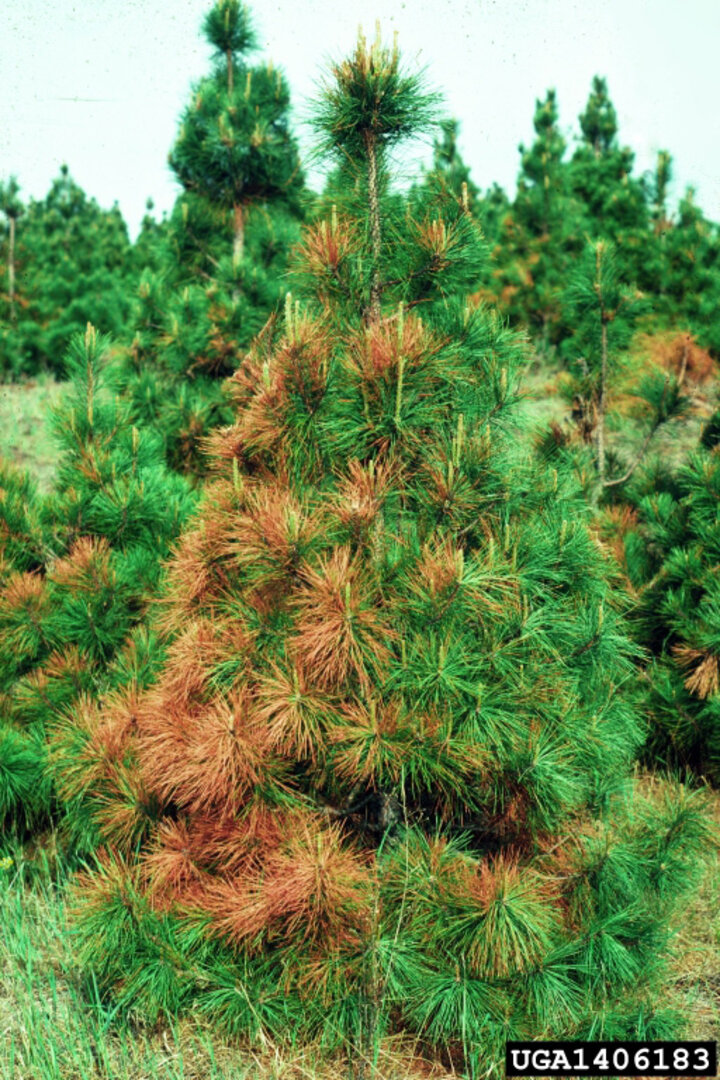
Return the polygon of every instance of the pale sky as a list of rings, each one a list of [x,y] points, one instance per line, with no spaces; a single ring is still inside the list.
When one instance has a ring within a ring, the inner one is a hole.
[[[400,47],[410,66],[425,66],[430,84],[444,92],[446,112],[461,120],[460,149],[483,190],[495,180],[512,193],[519,168],[518,143],[531,141],[534,101],[553,85],[557,90],[562,128],[570,141],[594,74],[606,75],[619,120],[620,140],[636,151],[636,173],[652,168],[657,149],[668,148],[675,161],[676,193],[692,182],[697,188],[699,202],[709,216],[720,220],[720,129],[717,82],[720,47],[720,0],[257,0],[251,5],[262,46],[257,58],[271,58],[288,76],[302,146],[310,146],[309,135],[300,128],[327,58],[339,58],[353,47],[360,22],[371,35],[378,16],[389,41],[397,29]],[[84,189],[107,208],[117,199],[133,235],[136,231],[148,196],[154,199],[157,213],[170,208],[178,190],[166,160],[191,83],[207,71],[209,51],[198,30],[210,0],[2,0],[0,11],[0,179],[16,173],[25,196],[43,197],[63,161]]]

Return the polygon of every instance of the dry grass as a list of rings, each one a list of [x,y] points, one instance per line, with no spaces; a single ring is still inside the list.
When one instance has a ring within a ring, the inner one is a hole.
[[[42,491],[46,491],[50,488],[55,469],[56,453],[47,429],[46,416],[48,407],[56,401],[63,387],[50,376],[43,376],[38,378],[10,384],[0,384],[0,456],[9,460],[19,467],[28,469],[36,478]]]
[[[689,407],[686,413],[662,426],[653,437],[648,449],[648,456],[661,456],[668,464],[678,465],[685,460],[689,452],[697,448],[703,426],[720,404],[720,381],[714,379],[695,381],[689,378],[686,387]],[[570,434],[575,429],[570,417],[570,406],[561,393],[561,385],[566,376],[555,368],[537,363],[525,373],[521,385],[523,398],[522,411],[526,422],[534,429],[544,429],[554,422]],[[647,420],[638,409],[637,398],[618,387],[612,399],[607,424],[610,449],[631,461],[643,443],[648,426]],[[641,342],[630,356],[630,383],[637,382],[642,368]]]
[[[692,1017],[691,1030],[687,1037],[699,1040],[720,1040],[720,852],[714,850],[707,853],[705,868],[700,888],[685,909],[675,937],[673,967],[676,977],[670,1003],[686,1016]],[[712,793],[713,816],[720,831],[720,790]]]

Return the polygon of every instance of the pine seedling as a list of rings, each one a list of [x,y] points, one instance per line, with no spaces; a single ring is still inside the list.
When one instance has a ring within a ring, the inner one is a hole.
[[[596,471],[595,498],[605,489],[624,484],[630,479],[647,452],[653,437],[660,427],[683,412],[685,405],[680,377],[657,369],[648,371],[632,389],[633,396],[642,403],[647,417],[647,429],[640,448],[629,463],[622,463],[608,445],[607,421],[612,399],[622,373],[623,349],[628,344],[643,298],[624,285],[613,246],[603,240],[589,245],[584,259],[566,292],[566,303],[576,328],[570,343],[574,356],[570,379],[565,388],[568,397],[572,398],[573,417],[581,440],[593,446],[593,463]]]

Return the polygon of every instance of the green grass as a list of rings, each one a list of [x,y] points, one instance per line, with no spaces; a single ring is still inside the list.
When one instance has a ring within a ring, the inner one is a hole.
[[[56,454],[47,428],[46,415],[48,407],[56,401],[64,385],[49,376],[42,377],[17,383],[0,384],[0,456],[9,460],[19,467],[28,469],[36,478],[42,491],[46,491],[51,487],[54,474]]]
[[[700,1040],[720,1041],[720,854],[716,849],[707,852],[701,886],[684,911],[673,942],[673,969],[675,977],[671,993],[671,1004],[690,1019],[691,1033],[688,1037]],[[712,804],[715,820],[720,830],[720,791],[714,791]]]

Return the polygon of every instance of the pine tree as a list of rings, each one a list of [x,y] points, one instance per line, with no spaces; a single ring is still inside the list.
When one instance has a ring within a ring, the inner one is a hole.
[[[496,258],[495,289],[504,309],[514,322],[526,325],[544,353],[568,335],[561,300],[562,292],[572,268],[583,248],[583,224],[579,205],[570,196],[567,165],[563,162],[566,145],[559,126],[559,117],[555,91],[550,89],[543,100],[537,100],[533,122],[536,138],[530,148],[520,145],[521,167],[516,195],[499,241]]]
[[[117,205],[109,211],[102,210],[94,199],[89,199],[71,177],[67,166],[63,166],[44,200],[30,200],[15,240],[15,292],[16,302],[2,333],[11,361],[7,374],[32,374],[43,368],[62,373],[62,361],[71,334],[83,330],[88,320],[105,332],[118,335],[128,314],[131,273],[130,248],[126,227]]]
[[[634,154],[629,148],[620,146],[616,111],[610,100],[606,80],[596,76],[584,111],[579,118],[582,137],[569,165],[568,176],[571,191],[580,202],[585,220],[583,230],[593,239],[605,239],[615,244],[621,272],[627,281],[637,282],[642,288],[645,284],[642,278],[648,229],[648,207],[642,183],[633,177]]]
[[[162,269],[163,261],[163,243],[167,233],[168,224],[164,213],[160,222],[153,216],[154,202],[150,197],[146,202],[146,212],[141,222],[140,230],[133,246],[132,255],[138,280],[145,269],[158,274]]]
[[[281,279],[291,244],[297,239],[303,181],[296,144],[288,126],[289,92],[283,76],[269,64],[249,67],[246,59],[257,41],[248,10],[235,0],[219,0],[204,19],[204,35],[215,51],[214,70],[195,87],[168,160],[184,189],[167,224],[159,270],[147,272],[141,277],[132,344],[128,353],[124,381],[127,393],[134,399],[137,420],[155,425],[166,441],[168,463],[179,471],[203,471],[201,442],[211,428],[232,418],[220,381],[233,371],[238,353],[247,346],[282,299]]]
[[[663,287],[658,307],[659,314],[667,317],[675,327],[689,330],[697,335],[700,344],[710,349],[716,356],[720,355],[720,334],[715,316],[720,299],[720,229],[706,218],[695,202],[694,190],[689,188],[680,202],[677,215],[665,233],[662,256],[663,264],[662,283]]]
[[[632,368],[627,350],[638,317],[645,306],[643,295],[623,284],[614,245],[605,240],[589,244],[565,291],[566,319],[575,328],[564,349],[570,361],[568,376],[562,388],[572,407],[572,415],[580,442],[592,446],[592,476],[589,486],[596,501],[606,489],[614,489],[627,483],[648,452],[653,437],[660,427],[684,412],[688,402],[683,392],[685,371],[674,372],[644,361],[639,372]],[[640,410],[645,432],[629,462],[608,443],[608,425],[613,399],[631,397]]]
[[[251,204],[281,195],[288,200],[299,191],[301,179],[295,148],[287,127],[288,91],[281,74],[269,66],[248,69],[244,57],[255,47],[256,39],[248,11],[238,0],[219,0],[206,16],[203,28],[207,39],[223,62],[223,67],[197,87],[193,101],[183,116],[179,135],[170,156],[170,164],[186,190],[202,195],[210,202],[233,214],[233,257],[237,262],[244,256],[245,216]]]
[[[24,830],[45,822],[56,807],[46,762],[46,738],[66,709],[79,700],[88,701],[122,675],[112,667],[133,630],[142,644],[146,609],[156,587],[161,563],[194,502],[185,481],[169,472],[162,461],[162,447],[158,438],[133,426],[113,384],[108,342],[89,325],[84,335],[74,337],[65,362],[72,381],[53,417],[59,455],[56,486],[49,496],[40,496],[31,481],[18,471],[2,465],[0,496],[0,826]]]
[[[446,196],[450,195],[469,212],[480,226],[487,246],[487,251],[473,269],[468,278],[469,286],[476,301],[495,297],[497,289],[492,277],[492,265],[489,257],[491,253],[497,257],[503,232],[507,228],[510,205],[507,195],[499,185],[495,184],[483,194],[472,179],[469,166],[465,162],[458,147],[459,122],[454,119],[446,119],[439,124],[439,134],[434,141],[433,166],[423,177],[423,183],[417,187],[431,196],[433,192]],[[336,198],[341,198],[341,192],[336,192]]]
[[[716,783],[720,782],[720,590],[716,570],[720,553],[720,521],[717,510],[720,493],[720,454],[716,446],[709,450],[699,447],[667,483],[658,483],[655,473],[642,477],[628,498],[636,507],[622,541],[625,567],[638,596],[636,621],[638,638],[652,657],[643,677],[651,728],[645,754],[652,763],[692,769]]]
[[[20,188],[15,177],[11,177],[7,183],[0,183],[0,211],[4,216],[4,231],[0,245],[4,256],[2,268],[2,307],[0,311],[0,341],[2,345],[2,352],[0,358],[0,377],[18,374],[22,367],[22,348],[16,332],[18,309],[22,304],[22,299],[17,296],[16,286],[17,268],[17,242],[18,220],[24,212],[25,208],[19,195]]]
[[[17,221],[24,211],[23,205],[19,196],[20,188],[15,177],[11,177],[7,183],[0,183],[0,211],[4,214],[7,231],[7,261],[5,270],[6,274],[6,286],[4,290],[8,311],[8,321],[13,324],[17,318],[15,291],[15,280],[16,274],[15,259]]]
[[[713,314],[720,301],[720,229],[706,218],[695,202],[695,194],[692,188],[687,189],[674,216],[668,206],[668,191],[673,175],[672,159],[668,151],[660,151],[649,192],[652,229],[644,253],[641,284],[652,295],[654,322],[660,328],[695,335],[701,346],[711,349],[716,356],[720,349],[720,339]]]
[[[645,190],[649,213],[649,228],[646,240],[642,271],[642,288],[652,296],[656,314],[660,311],[666,286],[666,263],[665,248],[668,231],[671,227],[670,210],[668,204],[668,195],[673,173],[673,164],[671,156],[666,150],[660,150],[657,156],[655,168],[652,176],[644,178]]]
[[[348,1044],[356,1077],[371,1067],[377,1039],[394,1028],[410,1029],[473,1075],[485,1075],[511,1036],[652,1037],[673,1031],[673,1017],[654,1006],[669,916],[689,883],[707,831],[694,794],[647,805],[638,798],[617,802],[642,731],[622,687],[633,673],[632,650],[609,587],[608,568],[586,525],[584,501],[567,475],[543,469],[523,453],[512,422],[525,341],[485,308],[467,306],[456,292],[476,258],[477,226],[456,199],[397,202],[389,189],[388,150],[432,120],[435,98],[401,66],[398,51],[360,39],[353,55],[333,68],[315,119],[327,151],[354,161],[365,204],[360,218],[334,211],[306,231],[294,280],[303,302],[288,295],[284,321],[267,327],[233,378],[237,421],[213,437],[217,474],[170,564],[158,626],[169,644],[158,678],[133,703],[133,727],[112,698],[96,716],[76,715],[76,743],[66,733],[54,752],[61,785],[82,792],[108,849],[78,883],[76,924],[81,960],[117,1002],[150,1018],[196,1008],[237,1035],[295,1037],[320,1033],[327,1047]],[[113,778],[120,772],[135,779],[126,791]]]
[[[442,185],[460,201],[466,202],[469,210],[476,216],[478,209],[479,190],[472,180],[470,170],[459,151],[457,143],[460,125],[456,119],[450,117],[441,123],[439,137],[435,139],[433,150],[433,167],[429,176]]]

